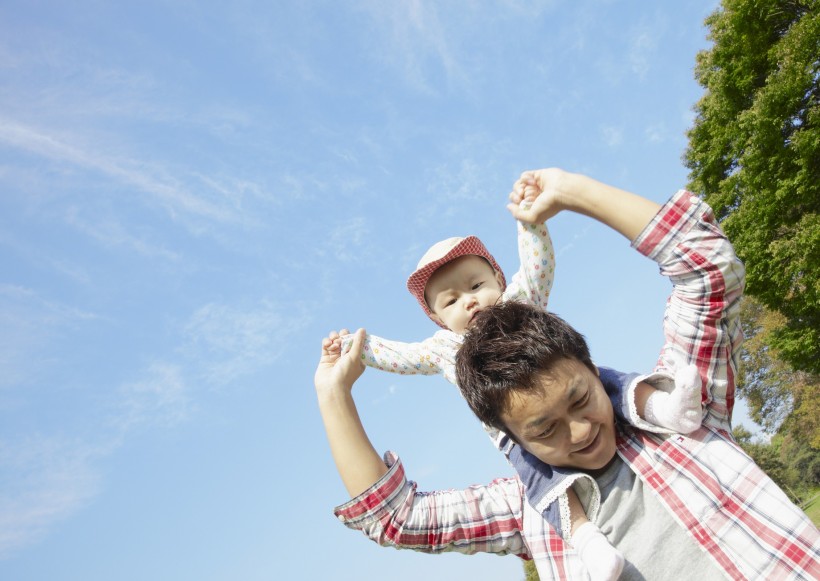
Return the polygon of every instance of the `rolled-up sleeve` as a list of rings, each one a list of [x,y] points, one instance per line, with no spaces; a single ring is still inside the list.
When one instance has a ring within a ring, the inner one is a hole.
[[[468,554],[483,552],[502,555],[513,554],[529,559],[529,552],[522,537],[523,519],[523,492],[520,480],[513,478],[498,479],[488,484],[434,492],[419,492],[415,483],[407,480],[400,459],[393,452],[387,452],[384,457],[389,469],[382,479],[360,495],[337,507],[334,512],[338,519],[350,528],[362,531],[367,537],[381,545],[430,553],[457,552]]]
[[[672,372],[681,365],[693,363],[698,367],[702,383],[702,398],[706,411],[705,422],[722,429],[729,429],[734,399],[737,366],[742,339],[739,315],[739,303],[743,290],[745,271],[731,244],[716,222],[711,208],[694,194],[681,189],[666,203],[633,244],[637,250],[658,263],[662,274],[671,280],[673,289],[666,306],[663,325],[665,341],[656,370]]]

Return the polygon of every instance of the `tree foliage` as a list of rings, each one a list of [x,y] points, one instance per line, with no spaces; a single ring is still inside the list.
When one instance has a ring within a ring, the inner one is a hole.
[[[771,346],[771,337],[783,325],[785,317],[780,313],[770,310],[751,297],[744,297],[741,303],[741,322],[745,338],[741,353],[741,362],[737,382],[739,395],[747,402],[751,419],[763,427],[767,433],[773,435],[778,433],[804,443],[820,452],[820,378],[815,374],[795,370],[781,358],[778,350]]]
[[[801,505],[815,493],[820,480],[820,456],[811,448],[788,437],[777,435],[768,442],[755,441],[751,433],[742,426],[738,426],[733,431],[734,438],[753,459],[758,466],[767,473],[796,504]]]
[[[734,437],[764,471],[799,504],[813,487],[820,486],[820,376],[803,371],[796,371],[780,358],[778,350],[770,345],[769,337],[777,329],[782,327],[784,316],[768,309],[754,298],[744,297],[741,304],[741,322],[746,340],[743,345],[737,384],[739,394],[748,403],[749,415],[772,437],[769,443],[755,443],[750,432],[741,426],[735,428]]]
[[[691,171],[689,188],[706,196],[747,268],[747,293],[784,316],[781,326],[769,335],[773,345],[794,368],[820,373],[820,154],[820,0],[723,0],[722,5],[705,20],[713,46],[697,55],[695,76],[707,91],[694,108],[697,114],[684,160]]]

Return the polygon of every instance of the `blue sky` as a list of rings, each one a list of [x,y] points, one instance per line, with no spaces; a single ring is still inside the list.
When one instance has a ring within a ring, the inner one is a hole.
[[[322,335],[332,328],[362,326],[385,337],[417,341],[436,331],[405,290],[404,281],[427,245],[448,236],[477,234],[510,275],[516,270],[515,226],[504,207],[512,183],[523,170],[553,165],[584,173],[661,202],[687,181],[681,158],[700,90],[691,73],[697,51],[708,47],[703,21],[717,2],[461,0],[237,2],[8,1],[0,9],[0,579],[166,580],[381,579],[512,579],[524,576],[515,557],[426,556],[380,548],[336,522],[331,509],[347,498],[330,458],[311,383]],[[550,223],[558,264],[550,306],[586,334],[597,362],[633,371],[651,368],[661,342],[660,319],[668,284],[624,240],[583,218],[561,215]],[[400,378],[369,370],[356,387],[362,415],[378,450],[395,449],[422,489],[463,486],[511,473],[453,388],[441,378]]]

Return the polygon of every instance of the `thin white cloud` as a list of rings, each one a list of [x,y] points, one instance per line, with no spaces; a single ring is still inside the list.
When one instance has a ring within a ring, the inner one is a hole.
[[[399,257],[400,261],[401,271],[408,273],[413,272],[417,267],[420,257],[422,257],[427,250],[427,246],[419,242],[408,245],[402,250]],[[435,241],[430,241],[431,245]]]
[[[483,178],[493,173],[492,153],[485,159],[476,159],[472,157],[458,157],[458,153],[454,153],[447,157],[453,157],[454,162],[435,167],[426,187],[428,195],[423,208],[419,208],[416,214],[416,222],[421,227],[433,221],[439,221],[460,216],[465,202],[484,201],[497,197],[500,203],[504,202],[503,194],[491,192]],[[474,149],[481,150],[481,146]]]
[[[440,166],[436,171],[435,179],[428,186],[428,192],[444,199],[459,202],[470,200],[486,199],[489,194],[486,187],[482,186],[481,178],[485,175],[486,169],[474,159],[468,158],[458,160],[458,167]]]
[[[625,82],[635,82],[635,78],[645,80],[652,67],[652,62],[656,58],[657,46],[666,29],[665,23],[661,17],[646,17],[634,24],[629,30],[613,32],[608,21],[602,18],[600,14],[589,10],[581,12],[585,16],[577,21],[577,38],[570,41],[575,50],[582,53],[589,49],[589,53],[595,52],[595,66],[600,75],[613,85],[619,85]],[[608,50],[595,50],[602,46],[609,46]],[[616,43],[624,43],[625,46],[616,48]]]
[[[107,248],[120,247],[126,247],[144,256],[162,259],[175,262],[180,260],[180,255],[148,240],[144,237],[135,236],[128,232],[125,226],[115,218],[98,219],[92,221],[84,220],[80,215],[79,208],[73,207],[68,210],[66,217],[67,223],[99,242]]]
[[[203,369],[207,380],[217,383],[225,383],[270,362],[279,356],[286,344],[288,332],[297,332],[308,318],[295,312],[283,317],[271,303],[263,302],[254,310],[241,310],[227,306],[207,305],[195,313],[185,329],[188,355],[192,357],[191,361],[181,363],[158,361],[147,366],[136,380],[126,382],[114,391],[107,420],[96,432],[96,445],[79,439],[56,436],[27,435],[0,440],[0,559],[8,558],[23,548],[39,541],[63,521],[84,508],[100,493],[102,477],[99,467],[101,461],[119,449],[126,437],[137,430],[173,427],[187,420],[196,406],[186,375],[193,369]],[[28,321],[36,329],[94,315],[43,299],[31,289],[10,285],[0,285],[0,319],[3,329],[19,342],[26,330],[20,321]],[[8,313],[16,315],[16,325],[9,325]],[[9,370],[5,362],[0,361],[5,376]],[[31,361],[34,357],[29,353],[23,360]],[[27,306],[26,312],[21,312],[20,305]]]
[[[348,149],[343,149],[338,147],[334,147],[330,150],[335,156],[339,158],[347,164],[353,165],[357,165],[359,161],[355,153],[354,153]]]
[[[650,58],[657,46],[657,42],[654,36],[647,31],[641,31],[633,37],[630,44],[629,55],[630,67],[632,72],[641,79],[645,79],[650,69]]]
[[[281,183],[280,189],[284,198],[290,200],[299,200],[301,201],[314,199],[317,195],[317,192],[321,193],[326,192],[329,188],[328,183],[319,180],[313,175],[296,175],[290,172],[286,172],[278,178]],[[335,185],[338,180],[334,180]]]
[[[390,384],[387,388],[382,394],[375,398],[371,401],[371,405],[375,406],[385,404],[389,400],[396,396],[396,395],[400,390],[398,386],[394,384]]]
[[[43,296],[33,289],[17,285],[0,283],[0,387],[12,386],[31,381],[48,360],[43,352],[49,342],[50,336],[62,328],[82,322],[100,318],[95,314]]]
[[[211,176],[198,173],[192,175],[202,182],[208,189],[217,193],[237,211],[242,213],[246,220],[249,213],[245,207],[246,202],[250,200],[259,200],[270,203],[280,203],[281,201],[264,187],[256,182],[247,179],[224,176]]]
[[[572,252],[576,246],[576,242],[584,238],[588,235],[589,229],[588,224],[579,230],[575,231],[570,241],[558,248],[555,254],[559,258],[567,254]]]
[[[81,441],[52,437],[31,436],[17,440],[6,439],[0,443],[0,485],[2,489],[0,496],[0,559],[8,558],[14,552],[39,540],[58,523],[80,510],[100,491],[100,477],[93,464],[98,457],[105,454],[105,450],[97,449]]]
[[[321,252],[339,262],[348,263],[361,260],[368,251],[368,247],[366,243],[369,232],[367,222],[364,217],[359,216],[349,218],[336,224],[327,238],[327,244]]]
[[[104,429],[95,436],[96,444],[76,437],[33,434],[0,440],[0,560],[8,558],[21,549],[39,541],[63,521],[84,508],[102,491],[102,476],[99,463],[118,449],[129,432],[142,427],[173,426],[186,419],[191,405],[178,366],[159,363],[150,366],[141,380],[123,385],[118,391],[113,413]]]
[[[152,425],[173,426],[187,419],[192,405],[180,365],[162,362],[157,362],[150,365],[145,373],[145,378],[120,386],[118,408],[112,423],[122,433],[139,426]]]
[[[605,125],[600,128],[601,138],[605,145],[611,148],[615,148],[619,146],[623,143],[623,132],[622,128],[608,125]]]
[[[645,134],[647,141],[654,144],[661,143],[667,139],[668,132],[664,123],[660,122],[646,127]]]
[[[193,314],[184,328],[185,343],[181,351],[193,361],[196,368],[201,370],[205,380],[214,385],[226,385],[238,378],[249,374],[276,361],[287,346],[289,337],[307,324],[309,318],[296,307],[284,312],[282,306],[268,301],[262,301],[254,307],[244,309],[229,305],[210,303],[200,308]]]
[[[0,283],[0,299],[12,300],[21,304],[27,304],[40,313],[35,318],[38,324],[48,323],[53,324],[59,324],[77,320],[85,320],[99,318],[96,314],[43,297],[33,289],[13,284]]]
[[[358,5],[376,21],[376,29],[383,49],[375,53],[381,56],[387,63],[400,71],[406,83],[421,92],[435,92],[431,78],[438,72],[432,69],[439,68],[443,71],[448,83],[464,79],[464,74],[450,44],[449,37],[439,17],[439,5],[429,0],[399,0],[391,2],[383,2],[379,0],[363,0]]]
[[[0,118],[0,141],[20,150],[28,152],[56,162],[79,167],[86,170],[94,171],[151,195],[166,208],[171,215],[184,214],[205,218],[219,222],[233,222],[238,220],[237,213],[224,204],[216,204],[192,193],[175,178],[165,175],[165,171],[136,160],[117,158],[83,147],[77,139],[53,135],[31,127],[8,120]]]
[[[158,361],[148,365],[137,379],[123,383],[114,393],[106,423],[97,430],[97,446],[75,438],[33,435],[0,439],[0,559],[8,558],[21,549],[39,541],[63,521],[88,505],[100,493],[102,477],[99,469],[100,461],[115,452],[129,434],[140,429],[175,426],[189,418],[196,405],[186,376],[194,369],[212,383],[223,384],[272,362],[284,351],[290,333],[296,333],[307,323],[308,317],[296,309],[283,316],[273,303],[262,301],[256,308],[243,310],[231,306],[208,304],[194,313],[184,330],[186,343],[183,350],[190,360],[181,362]],[[0,307],[5,303],[32,305],[29,309],[41,313],[35,317],[19,315],[37,328],[52,317],[55,322],[89,317],[93,315],[45,300],[30,289],[11,285],[0,285]],[[19,325],[2,327],[17,337],[21,329]],[[0,315],[11,311],[19,314],[19,309],[0,308]]]

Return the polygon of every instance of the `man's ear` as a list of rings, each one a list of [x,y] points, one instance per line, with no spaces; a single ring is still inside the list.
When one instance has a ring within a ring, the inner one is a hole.
[[[598,366],[593,364],[593,367],[597,376],[600,378],[600,371],[598,367]]]

